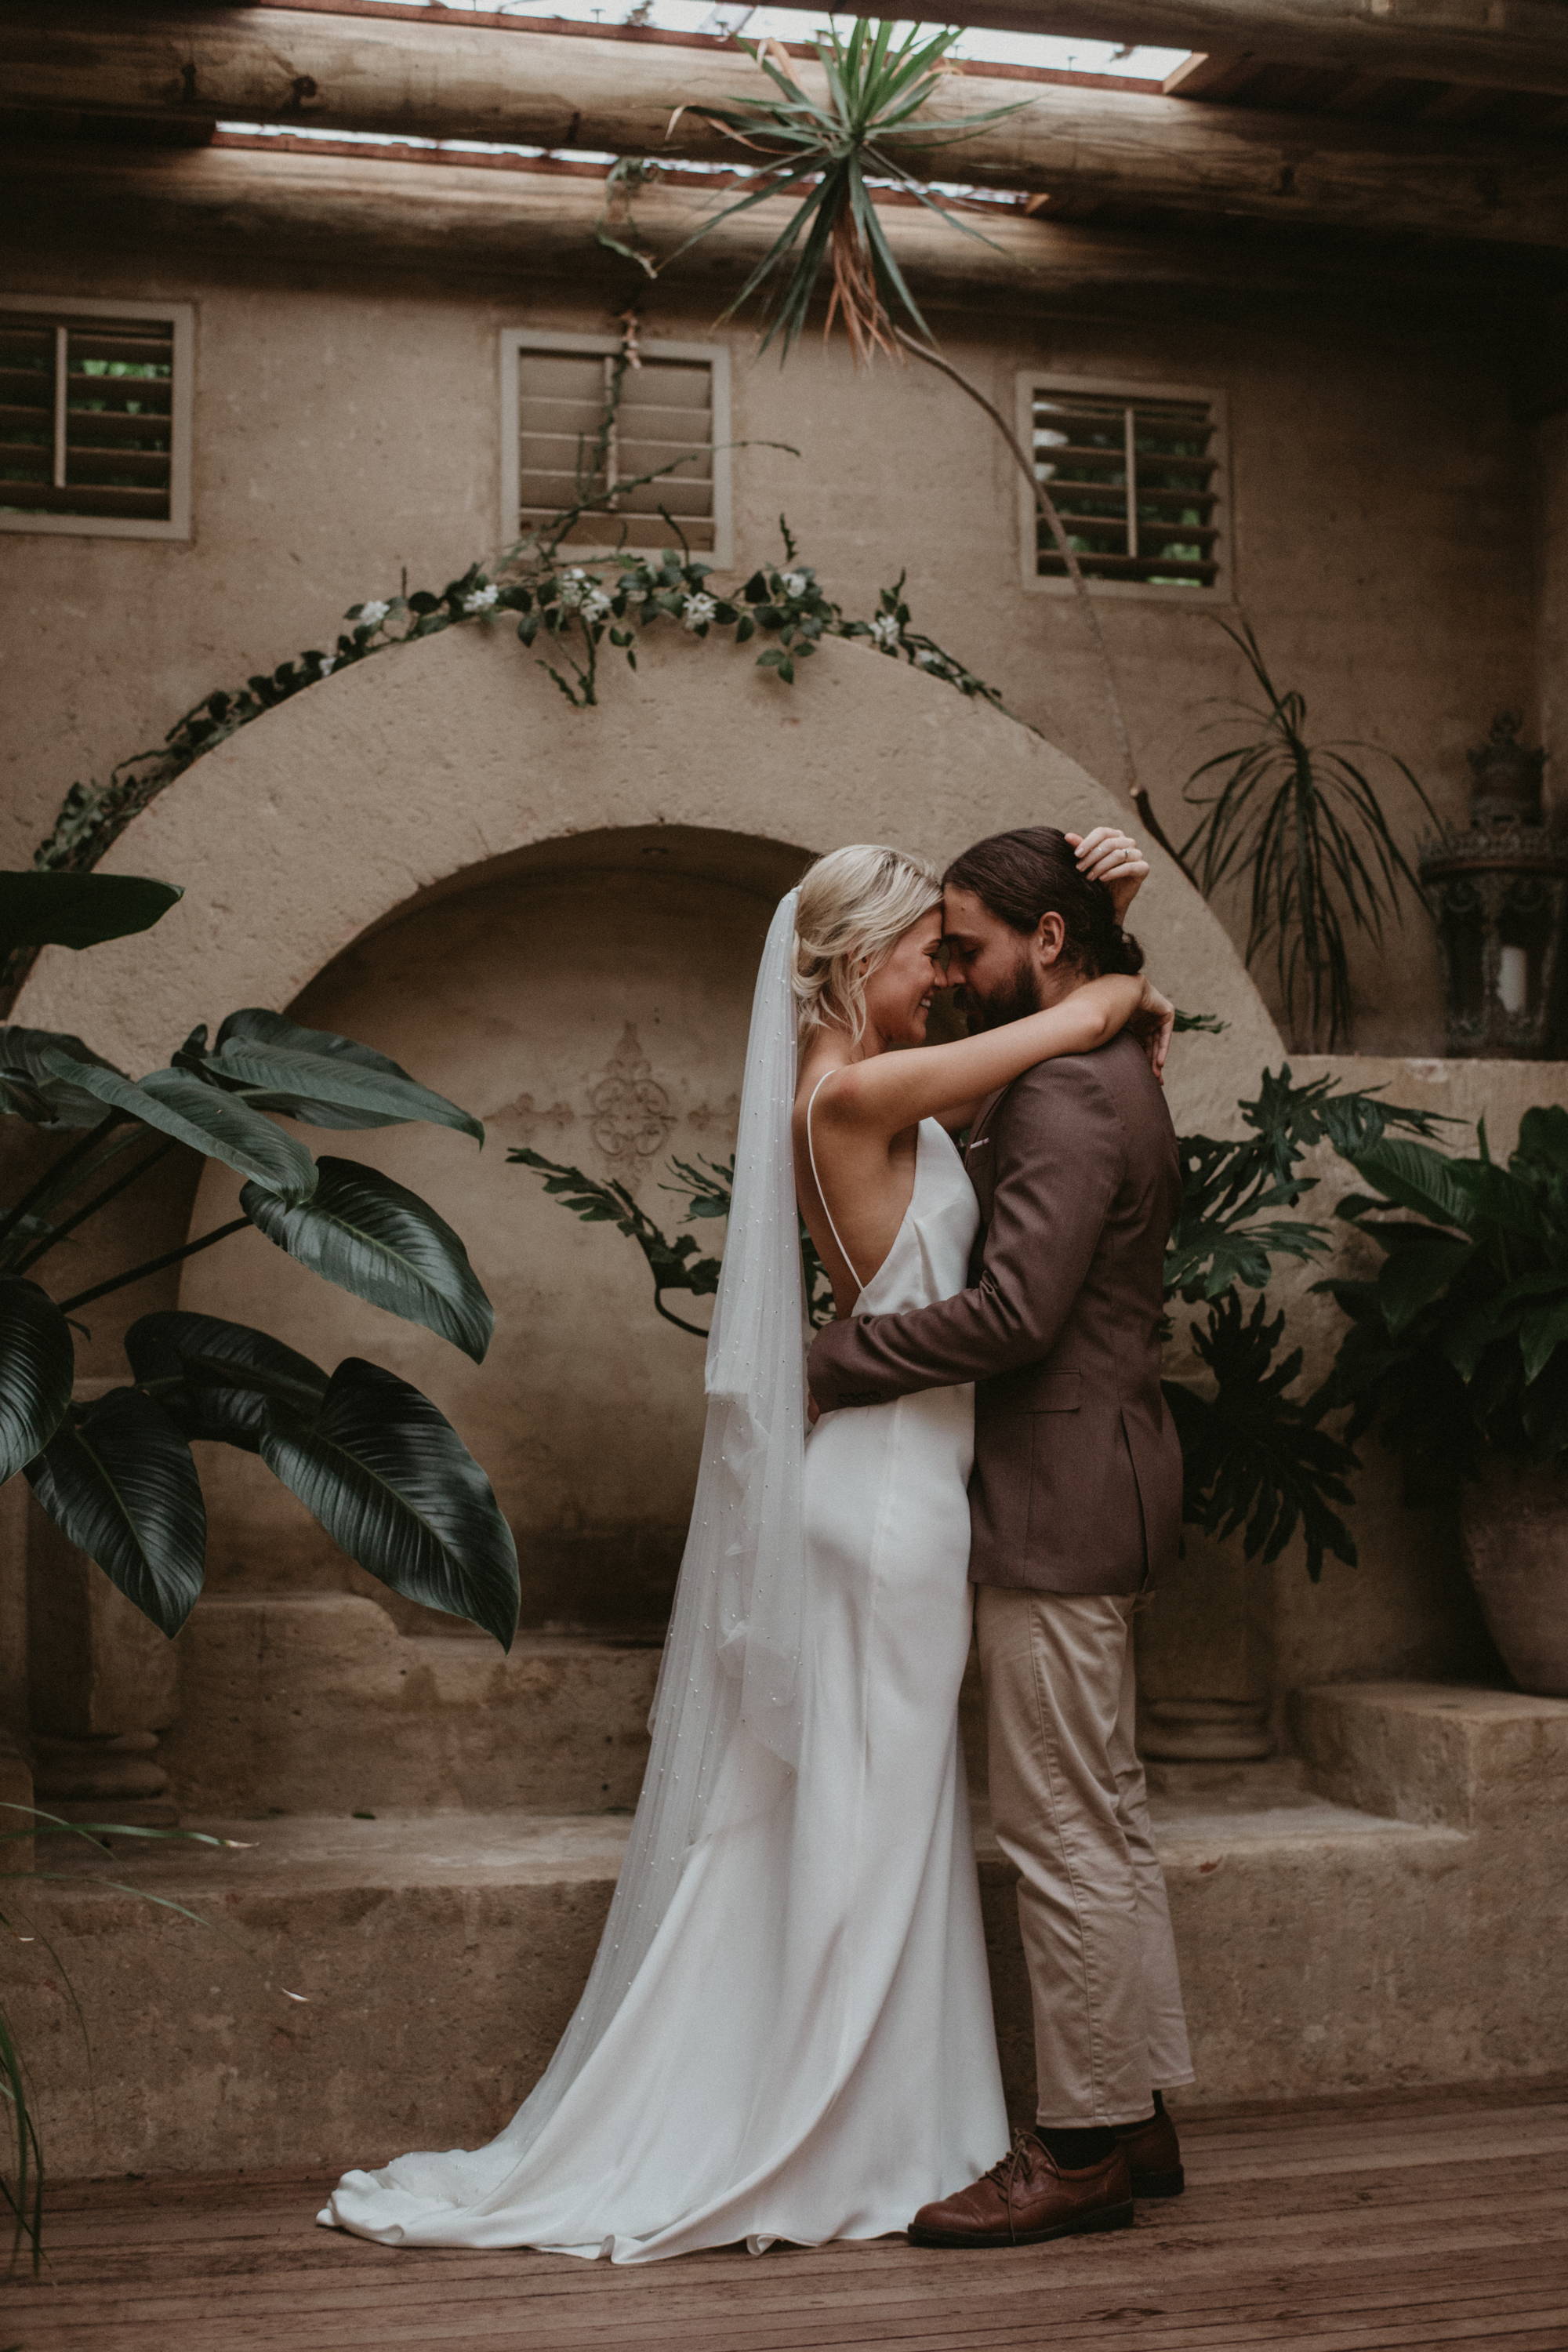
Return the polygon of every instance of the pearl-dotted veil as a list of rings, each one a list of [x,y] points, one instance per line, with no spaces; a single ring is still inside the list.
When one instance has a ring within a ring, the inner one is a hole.
[[[790,1131],[797,1067],[796,1012],[791,983],[798,893],[790,891],[773,915],[756,981],[740,1112],[733,1195],[706,1366],[707,1416],[696,1496],[651,1717],[652,1752],[617,1888],[585,1993],[543,2076],[498,2144],[522,2154],[591,2055],[640,1967],[669,1907],[689,1849],[701,1836],[780,1800],[798,1755],[802,1717],[802,1538],[806,1322]]]

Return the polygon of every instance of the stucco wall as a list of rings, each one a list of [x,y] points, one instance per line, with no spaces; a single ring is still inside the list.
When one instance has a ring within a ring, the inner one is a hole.
[[[198,304],[195,541],[189,547],[93,539],[6,537],[0,612],[14,683],[0,799],[0,856],[26,855],[67,785],[153,740],[194,698],[329,637],[348,603],[409,580],[440,582],[498,540],[497,330],[505,323],[603,330],[595,298],[462,279],[216,261],[196,267],[37,255],[10,282],[25,290],[190,299]],[[1230,313],[1131,324],[1076,317],[982,331],[970,317],[949,323],[947,347],[1010,412],[1020,365],[1218,389],[1230,402],[1238,594],[1283,682],[1303,687],[1320,730],[1391,742],[1417,768],[1442,809],[1459,805],[1464,752],[1500,704],[1529,699],[1530,623],[1526,455],[1489,355],[1434,324],[1428,336],[1276,305],[1247,317],[1238,299]],[[1068,598],[1022,589],[1016,473],[988,426],[952,388],[914,365],[856,377],[840,350],[803,343],[784,370],[726,330],[736,364],[738,552],[745,567],[775,550],[781,508],[833,592],[859,611],[905,566],[919,622],[1004,689],[1012,707],[1100,773],[1112,768],[1097,673]],[[1181,780],[1219,743],[1211,699],[1240,689],[1244,672],[1207,611],[1153,598],[1105,602],[1104,614],[1145,776],[1173,831],[1184,830]],[[1418,913],[1384,957],[1363,956],[1358,1043],[1367,1049],[1433,1050],[1439,1038],[1431,941]],[[653,289],[643,304],[646,333],[709,333],[710,319]]]
[[[633,1174],[655,1210],[668,1154],[728,1150],[757,950],[772,906],[810,853],[849,838],[894,838],[942,859],[981,833],[1035,815],[1085,828],[1115,814],[1108,793],[1072,761],[1013,720],[861,646],[826,645],[788,689],[723,642],[700,646],[673,629],[646,640],[638,671],[611,670],[599,709],[572,711],[508,629],[455,632],[333,677],[222,745],[152,805],[109,854],[107,868],[185,875],[188,895],[151,937],[42,957],[16,1007],[20,1021],[81,1033],[133,1069],[159,1061],[191,1025],[245,1003],[293,1003],[303,1018],[363,1036],[488,1118],[484,1153],[447,1131],[409,1129],[309,1140],[382,1166],[430,1197],[464,1235],[500,1314],[496,1349],[479,1369],[441,1342],[320,1284],[249,1234],[191,1262],[179,1294],[187,1306],[261,1323],[329,1364],[353,1351],[390,1363],[435,1396],[489,1468],[521,1540],[531,1622],[634,1625],[659,1618],[679,1552],[701,1412],[700,1344],[655,1320],[641,1258],[614,1234],[577,1228],[503,1152],[519,1140],[599,1173],[627,1173],[628,1097],[663,1130]],[[1279,1039],[1220,923],[1163,858],[1139,915],[1153,966],[1184,1005],[1224,1012],[1225,1034],[1186,1039],[1171,1087],[1179,1124],[1223,1132]],[[255,1464],[218,1454],[210,1465],[213,1589],[363,1584]],[[202,1180],[192,1231],[230,1217],[237,1181],[215,1169]],[[158,1301],[134,1291],[111,1303],[131,1315]]]

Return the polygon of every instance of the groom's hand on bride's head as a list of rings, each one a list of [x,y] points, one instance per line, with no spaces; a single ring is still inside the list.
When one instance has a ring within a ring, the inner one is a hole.
[[[1123,922],[1127,910],[1151,869],[1133,837],[1113,826],[1098,826],[1084,836],[1068,831],[1064,837],[1075,852],[1078,866],[1088,877],[1102,881],[1109,889],[1118,922]]]

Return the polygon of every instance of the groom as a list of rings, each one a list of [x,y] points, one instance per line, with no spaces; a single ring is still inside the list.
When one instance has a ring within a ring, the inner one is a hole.
[[[979,1108],[965,1156],[982,1213],[969,1288],[930,1307],[835,1323],[817,1336],[810,1356],[810,1393],[821,1411],[882,1402],[919,1389],[976,1381],[971,1567],[987,1715],[990,1790],[996,1837],[1019,1873],[1018,1912],[1034,2004],[1038,2122],[981,2181],[917,2215],[909,2233],[916,2243],[958,2247],[1003,2246],[1128,2223],[1133,2195],[1173,2196],[1184,2185],[1178,2145],[1161,2092],[1193,2079],[1164,1885],[1150,1834],[1142,1769],[1134,1748],[1134,1687],[1130,1624],[1133,1595],[1174,1559],[1181,1517],[1182,1462],[1160,1387],[1163,1256],[1179,1195],[1176,1142],[1163,1093],[1137,1038],[1125,1032],[1095,1053],[1042,1062]],[[949,961],[976,1026],[992,1026],[1057,1003],[1101,972],[1138,967],[1107,886],[1080,875],[1066,835],[1044,826],[994,835],[956,858],[943,878]]]

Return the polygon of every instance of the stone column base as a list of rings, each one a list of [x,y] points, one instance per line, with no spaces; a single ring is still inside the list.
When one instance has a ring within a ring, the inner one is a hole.
[[[35,1785],[38,1807],[72,1822],[111,1821],[136,1827],[174,1826],[178,1821],[177,1808],[166,1798],[170,1777],[157,1759],[158,1736],[151,1731],[72,1738],[39,1734],[35,1737]]]
[[[1275,1750],[1268,1700],[1193,1699],[1145,1701],[1141,1708],[1139,1743],[1142,1753],[1151,1759],[1178,1761],[1239,1761],[1262,1759]]]

